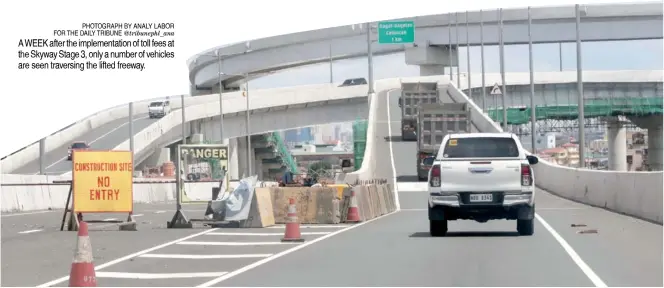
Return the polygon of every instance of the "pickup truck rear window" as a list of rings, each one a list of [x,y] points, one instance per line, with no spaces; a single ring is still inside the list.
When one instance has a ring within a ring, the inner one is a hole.
[[[87,145],[85,143],[79,142],[77,142],[72,144],[72,148],[77,149],[87,148]]]
[[[449,139],[443,151],[443,158],[497,158],[506,157],[504,158],[518,157],[519,153],[518,146],[512,138],[479,137],[475,138],[467,138]]]
[[[151,104],[150,102],[150,107],[159,107],[163,105],[163,103],[161,102],[152,102]]]

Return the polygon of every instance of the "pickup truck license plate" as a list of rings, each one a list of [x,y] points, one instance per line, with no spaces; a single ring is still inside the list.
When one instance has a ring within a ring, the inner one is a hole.
[[[493,195],[491,194],[471,194],[470,197],[470,202],[492,202],[493,200]]]

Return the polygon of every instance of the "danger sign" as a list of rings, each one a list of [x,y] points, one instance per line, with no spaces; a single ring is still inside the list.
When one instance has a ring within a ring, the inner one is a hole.
[[[76,151],[73,156],[72,178],[73,182],[73,209],[75,213],[133,212],[133,154],[129,151]]]

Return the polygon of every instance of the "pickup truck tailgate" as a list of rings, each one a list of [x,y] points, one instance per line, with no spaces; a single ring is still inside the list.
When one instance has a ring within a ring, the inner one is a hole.
[[[464,160],[458,160],[444,161],[440,162],[441,168],[441,191],[452,192],[486,192],[491,191],[496,192],[517,191],[521,190],[521,160],[504,160],[472,160],[468,161]]]

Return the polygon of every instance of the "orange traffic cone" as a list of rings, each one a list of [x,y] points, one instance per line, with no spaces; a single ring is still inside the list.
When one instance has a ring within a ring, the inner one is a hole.
[[[91,244],[88,233],[88,223],[80,221],[79,224],[77,247],[71,268],[69,279],[69,287],[96,287],[97,284],[96,279]]]
[[[357,205],[356,195],[354,190],[352,190],[351,193],[350,201],[351,201],[348,209],[346,223],[352,223],[361,222],[359,214],[358,203]]]
[[[290,197],[288,211],[286,219],[287,222],[285,231],[284,238],[282,238],[282,242],[302,242],[305,240],[301,237],[300,228],[300,224],[298,218],[294,199]]]

